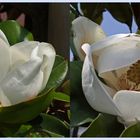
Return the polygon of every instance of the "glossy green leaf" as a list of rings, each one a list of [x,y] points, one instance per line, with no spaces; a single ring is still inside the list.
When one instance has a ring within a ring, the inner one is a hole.
[[[14,134],[14,137],[23,137],[27,135],[30,131],[32,128],[32,126],[30,125],[21,125],[21,126],[18,131]]]
[[[59,92],[55,92],[54,97],[55,101],[56,100],[67,102],[70,102],[70,96],[67,95],[63,93]]]
[[[79,61],[74,61],[70,63],[70,71],[71,69],[70,73],[71,77],[70,76],[71,86],[71,126],[78,126],[88,122],[90,122],[96,117],[98,113],[91,108],[87,102],[83,93],[81,79],[81,72],[83,63]]]
[[[130,4],[128,3],[109,3],[107,4],[106,4],[105,8],[106,6],[106,8],[116,20],[120,21],[119,22],[127,24],[131,32],[132,24],[133,15]]]
[[[89,126],[85,132],[80,136],[83,137],[115,137],[119,136],[124,128],[122,124],[118,123],[118,121],[116,117],[117,116],[114,116],[106,114],[99,114],[95,120],[93,120],[93,121]]]
[[[90,19],[98,24],[101,24],[103,17],[102,17],[104,10],[105,12],[104,5],[101,3],[81,3],[81,8],[83,12],[84,16],[88,17]]]
[[[49,137],[48,133],[42,129],[41,129],[40,125],[34,126],[28,124],[25,124],[21,125],[21,126],[17,132],[12,136],[15,137],[36,137],[34,138],[43,137]]]
[[[56,56],[55,62],[53,68],[49,79],[46,87],[43,92],[43,93],[50,89],[51,88],[55,88],[59,87],[65,78],[66,75],[68,70],[68,63],[65,59],[64,61],[64,58],[60,56]]]
[[[35,98],[28,101],[17,104],[12,106],[6,107],[1,107],[0,110],[0,122],[5,123],[15,124],[15,123],[19,124],[17,123],[23,123],[31,120],[38,116],[43,110],[47,109],[51,102],[52,102],[54,95],[54,91],[52,90],[51,89],[48,93],[38,96]]]
[[[0,22],[0,29],[3,31],[7,38],[10,44],[11,45],[12,45],[19,42],[26,40],[33,40],[33,36],[32,33],[31,33],[24,28],[19,25],[16,21],[12,20],[8,20],[6,21]]]
[[[47,114],[43,114],[43,112],[41,115],[43,119],[42,124],[41,122],[41,127],[47,131],[52,137],[57,136],[64,136],[66,137],[67,136],[68,138],[69,134],[69,129],[68,127],[64,122],[57,118],[53,116]]]
[[[140,137],[140,122],[139,122],[135,124],[131,126],[130,126],[123,131],[120,137]]]

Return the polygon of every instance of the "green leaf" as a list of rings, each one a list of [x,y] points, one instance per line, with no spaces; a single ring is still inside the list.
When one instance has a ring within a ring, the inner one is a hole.
[[[14,45],[16,43],[26,40],[33,40],[33,36],[32,33],[31,33],[24,28],[19,25],[16,21],[12,20],[8,20],[6,21],[0,22],[0,28],[4,33],[6,36],[8,40],[10,45]]]
[[[41,115],[43,119],[42,124],[41,122],[41,127],[47,131],[52,137],[57,136],[62,136],[60,137],[65,136],[65,137],[67,136],[68,138],[69,134],[69,129],[68,127],[64,122],[57,118],[53,116],[47,114],[43,114],[43,112]]]
[[[30,131],[32,128],[32,126],[30,125],[21,125],[21,126],[18,131],[14,134],[14,137],[23,137],[27,135]]]
[[[25,124],[21,125],[21,126],[17,132],[12,136],[15,137],[36,137],[34,138],[41,137],[49,137],[48,133],[46,132],[42,129],[41,128],[39,125],[35,126],[30,125],[26,124]]]
[[[56,100],[67,102],[70,102],[70,96],[67,95],[63,93],[59,92],[55,92],[54,97],[55,101]]]
[[[98,113],[91,108],[87,102],[83,93],[81,79],[81,72],[83,64],[82,62],[78,61],[74,61],[70,63],[70,67],[71,71],[70,70],[71,75],[70,79],[71,83],[71,125],[72,127],[81,125],[85,123],[90,122],[96,117]]]
[[[82,137],[115,137],[119,136],[122,131],[124,128],[122,124],[118,123],[117,118],[114,116],[106,114],[99,114],[97,118],[94,120],[93,121],[87,129],[81,136]]]
[[[104,5],[101,3],[81,3],[81,8],[83,12],[84,16],[88,17],[90,19],[98,24],[101,24],[103,17],[102,17],[104,10],[105,12]]]
[[[122,23],[123,23],[127,24],[130,30],[131,33],[132,23],[133,16],[132,12],[131,7],[129,3],[108,3],[110,4],[106,4],[105,8],[106,6],[106,8],[115,19]]]
[[[140,137],[140,122],[139,122],[135,124],[130,126],[124,130],[120,136],[121,137]]]
[[[54,95],[55,92],[52,90],[49,91],[45,94],[38,96],[28,101],[23,102],[18,104],[7,107],[1,107],[0,110],[0,122],[5,123],[14,124],[23,123],[31,120],[38,116],[43,110],[47,109],[51,102],[52,102]]]
[[[60,56],[56,56],[55,62],[53,68],[49,79],[46,87],[43,91],[43,93],[47,91],[51,88],[55,88],[59,87],[65,78],[66,75],[68,70],[68,63],[65,59],[64,61],[64,58]]]

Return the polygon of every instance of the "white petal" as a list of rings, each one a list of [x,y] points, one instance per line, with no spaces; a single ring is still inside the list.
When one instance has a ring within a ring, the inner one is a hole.
[[[43,80],[42,89],[44,89],[47,83],[52,70],[52,69],[55,59],[56,54],[54,49],[52,45],[51,44],[42,42],[42,43],[35,41],[26,41],[19,43],[11,47],[11,51],[13,52],[13,64],[17,65],[23,63],[23,62],[28,60],[30,56],[33,49],[37,46],[39,46],[38,54],[37,55],[43,60],[42,63],[41,69],[43,73]]]
[[[0,37],[8,46],[9,44],[9,43],[5,35],[2,31],[1,29],[0,31]]]
[[[114,44],[118,43],[118,42],[123,40],[127,37],[134,36],[138,36],[139,38],[139,35],[132,33],[134,34],[118,34],[110,36],[107,37],[95,43],[91,44],[92,50],[93,51],[94,49],[94,53],[95,51],[97,56],[98,51],[103,50],[101,49],[107,48]]]
[[[51,73],[54,63],[56,54],[54,49],[52,45],[48,43],[43,43],[43,42],[39,44],[39,51],[38,55],[43,58],[43,63],[42,61],[41,69],[43,73],[43,80],[42,89],[44,89],[47,83]]]
[[[14,69],[8,73],[4,79],[4,80],[1,81],[0,85],[2,90],[4,94],[3,97],[1,94],[0,98],[1,96],[0,100],[2,104],[2,106],[7,106],[19,103],[25,101],[29,100],[29,99],[33,98],[38,94],[42,87],[43,78],[43,74],[41,70],[42,61],[40,57],[37,56],[38,51],[38,47],[36,47],[33,51],[31,55],[31,59],[22,65],[19,66]],[[2,99],[5,98],[6,100],[6,101]],[[7,101],[8,99],[8,103]]]
[[[31,54],[33,49],[38,46],[40,42],[36,41],[24,41],[19,43],[18,43],[12,46],[11,45],[11,49],[16,49],[28,57],[30,57]]]
[[[138,119],[140,122],[140,92],[136,91],[120,90],[122,91],[117,92],[113,99],[115,103],[118,107],[122,115],[123,116],[121,116],[124,121],[124,123],[128,125],[131,124],[135,123]]]
[[[25,54],[24,56],[24,53],[23,53],[17,49],[13,47],[10,47],[11,59],[11,69],[13,69],[19,65],[23,64],[30,59],[29,58],[29,56],[28,58]]]
[[[89,45],[88,44],[84,44],[82,47],[84,50],[86,54],[86,55],[83,67],[82,74],[82,84],[85,96],[88,102],[94,109],[98,111],[107,113],[115,115],[120,115],[119,109],[117,107],[114,103],[111,97],[108,92],[110,90],[106,90],[106,89],[102,83],[98,78],[95,71],[92,60],[91,51],[91,49]]]
[[[79,17],[72,22],[72,27],[74,34],[74,44],[76,48],[76,50],[81,60],[84,60],[84,56],[85,58],[83,51],[82,53],[81,46],[85,43],[92,44],[106,37],[105,33],[103,31],[100,26],[92,21],[85,17]]]
[[[21,64],[25,62],[30,59],[31,54],[34,48],[38,46],[39,42],[35,41],[25,41],[18,43],[10,47],[11,56],[12,62],[11,61],[12,65],[13,66],[17,66],[15,65]]]
[[[2,89],[0,87],[0,98],[1,106],[10,105],[11,105],[10,101],[9,100],[5,94],[4,94]]]
[[[126,37],[121,40],[117,42],[113,42],[115,43],[108,47],[105,47],[107,48],[101,50],[98,61],[97,68],[99,74],[101,74],[110,71],[122,68],[128,66],[133,63],[140,59],[140,37],[134,36],[128,36],[130,37]],[[109,41],[105,43],[107,44]]]
[[[118,35],[114,35],[104,38],[106,39],[102,39],[102,40],[95,43],[91,45],[92,49],[91,54],[92,52],[93,62],[95,66],[95,69],[97,69],[97,62],[101,52],[105,49],[113,45],[114,44],[118,43],[121,39],[121,41],[127,37],[131,35],[129,34],[116,34]],[[130,34],[133,35],[137,35],[135,34]]]
[[[103,83],[102,84],[108,94],[113,98],[113,97],[116,93],[116,89],[115,91],[113,88],[111,88],[107,85]]]
[[[114,35],[103,40],[97,43],[92,45],[92,49],[91,53],[93,54],[94,65],[95,65],[99,75],[101,77],[106,81],[108,85],[118,90],[119,89],[118,84],[118,78],[122,72],[125,72],[131,64],[135,63],[136,61],[140,59],[140,36],[135,34],[117,34],[119,35]]]
[[[9,45],[6,43],[0,38],[0,82],[2,80],[7,73],[10,67],[10,58]]]

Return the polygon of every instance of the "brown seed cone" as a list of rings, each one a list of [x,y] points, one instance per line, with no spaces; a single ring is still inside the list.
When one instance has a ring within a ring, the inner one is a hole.
[[[133,82],[137,85],[140,84],[140,60],[139,60],[131,66],[127,72],[127,79],[128,79]]]

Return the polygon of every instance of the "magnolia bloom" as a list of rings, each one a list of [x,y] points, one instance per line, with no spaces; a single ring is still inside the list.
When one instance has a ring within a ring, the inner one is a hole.
[[[42,42],[42,43],[35,41],[24,41],[20,43],[18,43],[10,47],[8,42],[5,36],[1,30],[0,33],[0,100],[1,106],[8,106],[12,105],[29,100],[37,96],[45,87],[48,81],[55,59],[55,51],[51,44],[46,43]]]
[[[140,64],[140,36],[136,34],[118,34],[106,38],[96,43],[92,44],[82,44],[82,48],[85,53],[85,58],[83,66],[82,75],[82,84],[84,93],[87,100],[90,105],[97,111],[106,113],[118,116],[120,122],[124,123],[125,125],[129,125],[135,123],[136,121],[140,121]],[[85,31],[88,27],[81,29]]]
[[[82,61],[83,59],[84,61],[85,55],[83,51],[82,52],[81,46],[82,44],[87,43],[91,44],[96,42],[106,37],[105,33],[103,31],[99,25],[93,22],[87,18],[85,17],[80,17],[78,18],[72,22],[72,27],[74,38],[74,44],[76,44],[76,48],[75,48],[77,53]],[[96,33],[96,34],[93,33],[97,32]]]

